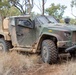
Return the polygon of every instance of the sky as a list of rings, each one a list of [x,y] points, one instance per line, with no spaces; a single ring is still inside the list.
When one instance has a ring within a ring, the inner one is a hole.
[[[73,18],[74,18],[71,13],[71,9],[70,4],[71,4],[71,0],[47,0],[46,5],[45,3],[45,8],[48,8],[51,4],[52,3],[59,4],[67,6],[67,7],[63,16],[64,17],[68,17],[66,16]],[[36,5],[40,4],[38,2],[42,0],[35,0],[35,4],[36,4],[33,9],[33,11],[37,13],[41,13],[39,9],[38,9]],[[73,12],[75,15],[76,11],[76,10],[75,7]]]

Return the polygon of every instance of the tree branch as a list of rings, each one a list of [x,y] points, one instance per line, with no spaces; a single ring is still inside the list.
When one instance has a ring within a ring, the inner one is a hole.
[[[22,14],[22,10],[18,7],[16,5],[12,5],[15,6]]]
[[[76,19],[76,15],[74,15],[73,11],[73,7],[71,7],[71,13]]]
[[[42,12],[41,8],[36,4],[34,3],[36,6],[40,11],[41,12]]]

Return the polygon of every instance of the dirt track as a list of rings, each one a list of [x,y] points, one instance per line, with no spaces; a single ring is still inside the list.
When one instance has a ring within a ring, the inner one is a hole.
[[[0,53],[0,75],[76,75],[76,62],[74,61],[68,61],[70,62],[66,61],[66,63],[62,62],[54,65],[53,63],[53,65],[45,64],[42,62],[41,61],[39,56],[35,55],[29,56],[31,55],[27,56],[24,55],[20,54],[19,54],[15,52],[11,52],[13,53],[5,53],[7,54],[3,53]]]

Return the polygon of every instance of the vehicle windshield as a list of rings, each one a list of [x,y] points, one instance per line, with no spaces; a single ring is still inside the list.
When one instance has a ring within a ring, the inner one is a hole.
[[[48,20],[52,23],[58,23],[58,22],[55,18],[51,16],[47,16]]]
[[[43,24],[54,23],[58,23],[55,18],[54,18],[51,16],[41,16],[37,18],[40,23]]]
[[[44,16],[40,16],[37,18],[38,20],[41,24],[45,24],[49,23],[49,20]]]

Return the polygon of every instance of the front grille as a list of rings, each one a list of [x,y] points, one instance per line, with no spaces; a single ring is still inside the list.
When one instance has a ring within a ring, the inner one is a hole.
[[[73,32],[72,37],[72,42],[76,42],[76,32]]]

